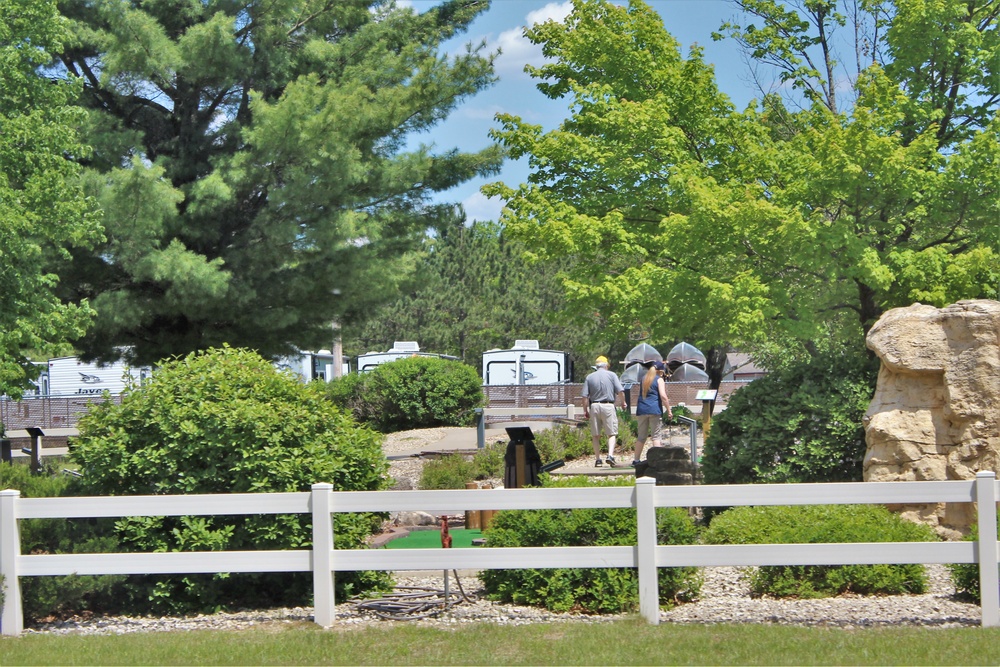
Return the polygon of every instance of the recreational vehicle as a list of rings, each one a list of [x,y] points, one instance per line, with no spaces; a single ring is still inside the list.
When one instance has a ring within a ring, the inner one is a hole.
[[[139,384],[150,375],[151,369],[147,367],[133,368],[120,361],[105,365],[83,362],[74,356],[49,359],[46,377],[39,378],[38,384],[46,396],[100,395],[105,391],[115,394],[121,393],[129,380]]]
[[[559,351],[539,349],[538,340],[517,340],[512,349],[494,349],[483,352],[483,377],[484,385],[491,386],[518,385],[547,385],[568,382],[572,380],[572,363],[568,353]]]
[[[380,365],[401,359],[414,356],[439,358],[456,361],[460,359],[454,356],[424,352],[420,351],[419,346],[416,342],[408,341],[395,341],[392,348],[385,352],[371,352],[357,356],[357,369],[358,373],[368,372]]]
[[[333,354],[327,350],[320,350],[316,352],[307,351],[301,352],[298,356],[284,357],[274,363],[278,368],[291,370],[299,376],[305,383],[314,380],[322,380],[328,382],[334,378],[333,367]],[[342,362],[341,376],[346,375],[351,371],[348,363]]]

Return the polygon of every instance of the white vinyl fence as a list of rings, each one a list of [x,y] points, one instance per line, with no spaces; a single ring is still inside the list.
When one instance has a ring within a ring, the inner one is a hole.
[[[638,568],[640,614],[653,625],[660,619],[656,568],[684,566],[733,566],[980,563],[983,626],[1000,626],[997,524],[998,483],[994,472],[982,472],[972,481],[742,485],[656,486],[651,478],[638,478],[634,487],[429,491],[334,492],[330,484],[315,484],[311,492],[291,493],[21,499],[16,490],[0,490],[0,572],[5,578],[5,594],[0,623],[1,634],[18,635],[23,629],[19,577],[64,575],[217,573],[222,572],[313,572],[314,585],[314,621],[328,627],[335,621],[334,571],[559,568]],[[656,545],[655,509],[659,507],[837,504],[905,504],[911,503],[978,503],[978,542],[736,545]],[[639,544],[618,546],[387,550],[335,550],[331,516],[334,512],[381,512],[415,510],[459,513],[469,508],[512,509],[636,508]],[[20,553],[17,523],[20,519],[198,515],[309,514],[313,517],[313,550],[269,551],[30,555]]]

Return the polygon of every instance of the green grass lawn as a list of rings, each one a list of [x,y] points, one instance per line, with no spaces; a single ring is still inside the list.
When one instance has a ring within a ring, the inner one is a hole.
[[[243,631],[204,631],[106,636],[27,635],[16,638],[0,638],[0,665],[302,665],[932,665],[996,665],[1000,660],[1000,629],[962,628],[955,629],[923,628],[837,629],[760,625],[649,625],[636,618],[612,623],[552,623],[514,627],[480,624],[443,629],[422,627],[406,622],[386,622],[373,627],[342,627],[325,630],[311,624],[271,625]]]
[[[391,549],[422,548],[441,548],[441,536],[439,529],[410,531],[407,536],[388,541],[384,547]],[[482,531],[477,529],[454,529],[449,531],[452,538],[452,548],[472,548],[472,540],[482,538]]]

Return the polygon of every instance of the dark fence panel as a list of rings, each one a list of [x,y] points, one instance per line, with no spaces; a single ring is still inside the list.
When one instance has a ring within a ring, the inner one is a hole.
[[[571,405],[583,407],[582,384],[567,383],[554,385],[543,385],[483,386],[488,408],[508,408],[557,407]],[[698,392],[706,389],[707,385],[703,382],[697,383],[666,382],[668,398],[673,406],[682,404],[696,412],[700,412],[702,404],[696,397]],[[733,392],[749,383],[753,380],[736,380],[722,383],[718,391],[716,406],[716,410],[724,408]],[[631,405],[635,407],[639,394],[639,386],[631,387]]]
[[[5,397],[0,399],[0,417],[6,432],[33,427],[44,429],[49,428],[66,428],[76,426],[80,418],[88,412],[91,404],[99,403],[105,400],[102,396],[79,397],[71,396],[69,397],[27,397],[20,400],[13,400]],[[114,395],[108,400],[120,401],[120,395]]]
[[[102,396],[65,396],[61,397],[27,397],[17,401],[7,398],[0,398],[0,419],[7,431],[23,429],[28,427],[49,428],[63,428],[76,426],[80,418],[89,411],[89,406],[107,400]],[[550,385],[483,386],[483,391],[489,408],[547,408],[571,405],[582,407],[582,383],[565,383]],[[701,409],[701,402],[696,399],[697,392],[706,389],[705,383],[666,382],[666,386],[669,399],[674,406],[683,404],[698,413]],[[723,382],[719,389],[716,410],[724,408],[731,394],[753,380]],[[635,385],[631,390],[631,406],[636,404],[639,388]],[[120,395],[112,395],[109,400],[120,402]]]

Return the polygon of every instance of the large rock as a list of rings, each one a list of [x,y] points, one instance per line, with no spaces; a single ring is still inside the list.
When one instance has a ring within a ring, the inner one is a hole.
[[[864,419],[867,447],[864,465],[864,480],[873,481],[972,479],[978,471],[999,470],[1000,450],[1000,302],[972,299],[941,308],[917,304],[885,313],[868,334],[867,344],[882,360],[876,392]],[[904,516],[927,523],[949,538],[966,533],[975,516],[968,503],[896,507]]]
[[[636,477],[655,477],[657,485],[690,485],[696,483],[699,478],[699,471],[698,466],[690,461],[690,454],[688,449],[681,447],[668,446],[650,447],[647,451],[647,460],[638,464],[635,471]]]

